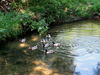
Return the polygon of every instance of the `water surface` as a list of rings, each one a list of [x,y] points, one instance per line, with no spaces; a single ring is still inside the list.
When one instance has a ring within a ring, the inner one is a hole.
[[[43,50],[41,46],[37,51],[32,51],[28,49],[29,46],[40,45],[40,40],[43,38],[45,38],[45,33],[43,36],[35,35],[35,34],[24,36],[27,40],[25,43],[21,43],[17,40],[7,43],[7,45],[3,48],[0,49],[0,75],[100,75],[100,36],[100,22],[98,21],[92,20],[88,20],[86,21],[82,21],[74,23],[59,25],[58,27],[58,25],[50,29],[50,30],[47,32],[51,34],[52,38],[51,40],[56,42],[60,42],[62,46],[61,48],[57,47],[52,47],[47,48],[48,50],[51,49],[55,50],[55,53],[47,55],[45,55]]]

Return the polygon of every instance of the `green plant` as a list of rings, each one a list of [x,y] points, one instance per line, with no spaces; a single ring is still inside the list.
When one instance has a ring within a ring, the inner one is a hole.
[[[6,29],[0,28],[0,41],[3,41],[1,40],[5,41],[6,35]]]
[[[40,34],[42,34],[48,29],[48,25],[45,21],[45,19],[42,19],[42,20],[38,22],[34,21],[32,23],[30,26],[31,31],[35,30],[36,28]]]
[[[23,14],[21,18],[20,19],[22,27],[24,30],[25,31],[29,30],[29,25],[31,25],[34,20],[33,16],[31,16],[28,14]]]
[[[4,15],[1,11],[0,13],[0,17],[1,15],[0,20],[0,26],[1,30],[0,28],[1,34],[0,32],[1,36],[0,38],[2,39],[0,40],[5,40],[7,36],[7,38],[13,37],[16,38],[18,38],[16,37],[22,33],[22,31],[20,27],[20,16],[19,18],[17,14],[16,16],[16,14],[13,10],[13,12],[8,13]]]

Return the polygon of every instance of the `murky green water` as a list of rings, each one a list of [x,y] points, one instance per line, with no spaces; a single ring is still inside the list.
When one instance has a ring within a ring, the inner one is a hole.
[[[51,49],[55,50],[55,53],[47,55],[45,55],[42,48],[39,48],[39,50],[33,51],[29,50],[28,47],[36,45],[42,38],[45,38],[45,35],[41,36],[35,35],[32,34],[32,35],[25,36],[27,40],[25,43],[21,43],[17,40],[12,42],[7,43],[7,45],[3,48],[0,49],[0,75],[100,75],[100,23],[99,21],[90,20],[86,21],[82,21],[74,23],[61,25],[60,26],[56,26],[48,31],[48,33],[50,33],[54,42],[60,42],[62,46],[62,48],[50,47],[46,49]]]

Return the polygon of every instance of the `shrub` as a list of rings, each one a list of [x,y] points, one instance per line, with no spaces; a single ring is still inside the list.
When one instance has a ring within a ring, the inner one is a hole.
[[[1,11],[0,14],[1,17],[0,17],[0,28],[1,28],[1,32],[0,34],[2,39],[4,40],[4,39],[6,39],[6,37],[13,37],[16,38],[18,35],[20,35],[22,31],[20,27],[20,20],[19,17],[16,14],[15,12],[11,12],[4,15]],[[5,38],[3,38],[4,36]],[[2,34],[4,34],[2,35]],[[17,16],[17,17],[16,17]]]
[[[38,22],[34,21],[32,23],[30,26],[31,31],[36,30],[34,29],[38,29],[38,31],[41,35],[42,34],[48,29],[48,25],[45,21],[45,19],[42,19],[42,20]]]

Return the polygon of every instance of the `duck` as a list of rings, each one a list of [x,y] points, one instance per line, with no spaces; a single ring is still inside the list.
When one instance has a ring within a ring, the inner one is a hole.
[[[36,46],[29,47],[30,50],[34,50],[38,49],[38,48],[37,44]]]
[[[41,43],[45,43],[45,40],[43,39],[42,38]]]
[[[49,47],[50,45],[48,42],[47,44],[43,44],[43,48]]]
[[[19,41],[23,43],[24,42],[26,41],[26,38],[21,39]]]
[[[48,40],[51,36],[49,33],[47,36],[46,34],[46,38],[48,38]]]
[[[61,43],[58,43],[52,42],[53,44],[53,46],[57,47],[61,46]]]
[[[47,49],[43,52],[46,54],[51,54],[55,52],[54,50],[47,50]]]

